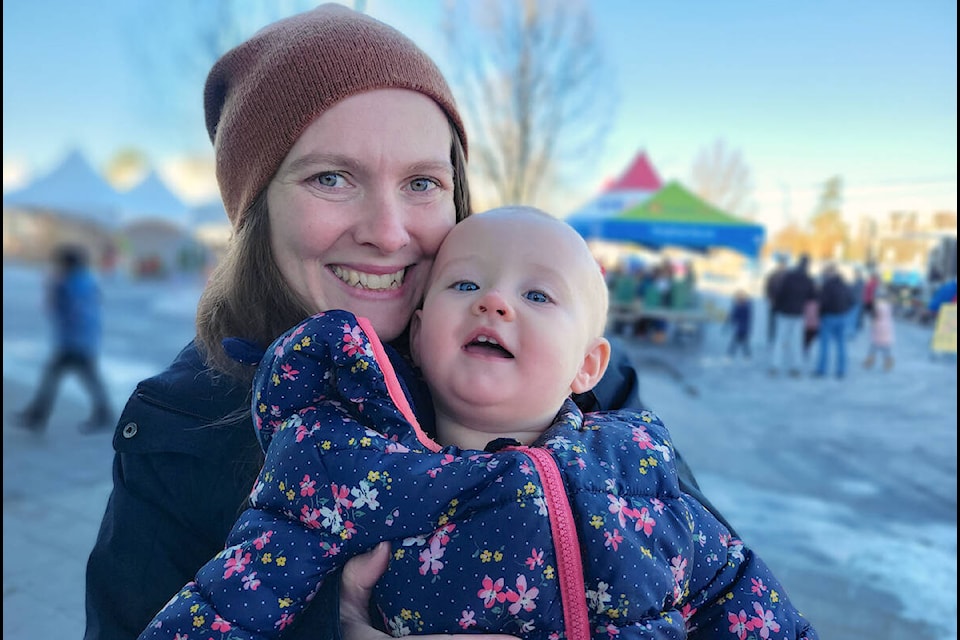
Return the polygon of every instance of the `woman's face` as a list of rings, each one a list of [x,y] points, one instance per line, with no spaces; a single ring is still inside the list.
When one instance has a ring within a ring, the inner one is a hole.
[[[432,99],[413,91],[390,89],[366,92],[341,100],[318,117],[293,145],[267,189],[272,251],[285,281],[314,313],[336,308],[370,319],[382,340],[393,340],[403,331],[422,296],[428,273],[441,241],[455,224],[454,177],[450,157],[452,134],[444,113]]]

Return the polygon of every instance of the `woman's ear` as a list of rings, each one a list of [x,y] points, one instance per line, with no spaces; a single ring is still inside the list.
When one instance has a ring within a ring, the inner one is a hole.
[[[609,341],[603,336],[595,339],[588,349],[578,372],[571,385],[571,392],[576,393],[583,393],[592,389],[600,380],[605,372],[610,360],[611,347]]]
[[[422,321],[421,317],[422,313],[421,309],[415,310],[410,322],[409,334],[410,348],[410,353],[414,363],[417,367],[421,367],[420,350],[420,332]]]

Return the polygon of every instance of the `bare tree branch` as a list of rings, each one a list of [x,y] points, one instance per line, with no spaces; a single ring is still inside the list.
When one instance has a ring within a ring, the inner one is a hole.
[[[756,207],[752,200],[753,183],[751,171],[744,161],[739,151],[728,150],[724,142],[718,138],[711,147],[702,149],[693,163],[691,174],[691,187],[696,194],[720,209],[732,214],[750,218],[754,217]]]

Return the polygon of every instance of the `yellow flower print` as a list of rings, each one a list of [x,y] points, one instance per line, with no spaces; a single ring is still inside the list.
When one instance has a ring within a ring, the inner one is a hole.
[[[351,438],[348,440],[348,444],[352,446],[356,444],[356,438]]]
[[[278,604],[280,608],[287,608],[293,604],[293,600],[288,597],[278,598]]]
[[[289,501],[293,501],[295,499],[296,495],[295,491],[291,489],[289,490],[288,490],[286,494],[287,498]]]
[[[205,622],[205,617],[201,615],[198,615],[193,617],[193,626],[198,628],[203,626]]]
[[[647,461],[651,467],[655,467],[659,465],[657,459],[652,456],[650,456],[646,459]]]
[[[494,561],[499,562],[501,562],[503,558],[503,554],[499,549],[498,551],[494,552]]]
[[[449,516],[445,514],[442,514],[438,519],[438,524],[442,526],[446,524],[447,524],[448,520],[449,520]]]
[[[543,574],[545,579],[551,580],[555,578],[555,569],[551,565],[547,565],[543,570]]]
[[[272,554],[268,552],[269,553],[266,553],[262,556],[261,561],[264,564],[271,564],[273,560],[272,558]]]
[[[271,381],[272,381],[274,386],[278,386],[280,383],[280,379],[278,374],[274,373],[271,377]]]
[[[367,474],[367,480],[372,483],[378,481],[380,478],[380,471],[370,470]]]
[[[597,529],[602,527],[604,522],[603,517],[598,515],[591,516],[590,525]]]
[[[361,438],[360,443],[361,447],[369,447],[371,443],[371,438],[369,437],[365,437]]]
[[[194,604],[189,608],[190,612],[196,614],[199,609],[201,604],[197,603],[195,604]]]
[[[405,555],[405,549],[403,548],[397,548],[394,553],[394,557],[397,561],[398,560],[402,559]]]
[[[328,440],[326,440],[322,442],[321,447],[323,450],[330,450],[332,446],[332,443]]]
[[[305,336],[300,340],[300,344],[304,347],[308,347],[311,345],[312,341],[312,336]]]
[[[262,414],[266,412],[267,408],[265,404],[266,403],[260,403],[258,406],[258,413]]]
[[[459,502],[459,499],[455,498],[454,498],[449,503],[451,507],[455,507],[458,506]]]
[[[286,562],[286,560],[285,556],[278,556],[276,560],[277,565],[280,566],[285,566]]]
[[[649,559],[652,559],[652,553],[649,549],[645,547],[641,547],[641,551],[642,555]]]
[[[490,561],[492,556],[491,552],[487,550],[485,550],[480,553],[480,557],[481,561],[485,563]]]
[[[772,602],[776,603],[780,601],[779,594],[776,590],[771,590],[770,593],[770,598]]]
[[[405,620],[411,620],[413,616],[412,612],[408,609],[402,609],[401,612],[401,618]]]
[[[536,487],[533,482],[528,482],[524,487],[524,492],[527,496],[536,492]]]
[[[280,481],[278,485],[278,489],[282,492],[286,490],[286,486],[284,481]]]

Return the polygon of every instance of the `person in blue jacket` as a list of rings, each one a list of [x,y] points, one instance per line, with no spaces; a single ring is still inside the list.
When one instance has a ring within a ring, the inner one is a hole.
[[[86,248],[77,244],[65,244],[55,248],[53,256],[53,272],[47,285],[46,306],[52,325],[54,347],[34,396],[18,416],[20,425],[32,431],[39,432],[45,429],[64,375],[74,372],[88,393],[91,401],[91,412],[87,420],[79,425],[81,432],[92,433],[111,428],[114,417],[110,407],[109,397],[100,372],[99,359],[102,336],[102,294],[95,275],[89,265],[89,257]]]
[[[392,548],[390,568],[377,585],[374,598],[386,631],[395,636],[470,631],[514,634],[525,639],[635,637],[720,638],[739,631],[784,638],[817,638],[765,564],[694,498],[679,489],[669,432],[652,412],[618,411],[583,414],[569,396],[590,390],[602,377],[611,353],[605,336],[607,290],[600,268],[583,239],[567,224],[533,207],[504,207],[475,216],[459,224],[443,241],[411,328],[411,351],[430,389],[435,413],[435,438],[426,434],[406,398],[409,382],[397,377],[370,321],[339,310],[320,313],[293,328],[270,346],[255,376],[252,412],[267,457],[245,511],[233,528],[225,547],[161,610],[140,639],[227,635],[236,639],[282,637],[336,566],[388,539]]]
[[[113,488],[86,569],[86,640],[129,640],[136,637],[170,598],[214,555],[220,552],[264,461],[249,415],[253,366],[236,362],[233,337],[264,349],[291,327],[318,312],[340,308],[369,319],[381,340],[394,346],[392,364],[396,370],[409,371],[406,329],[423,292],[428,271],[444,235],[472,213],[466,172],[467,136],[451,90],[434,62],[406,36],[386,24],[332,2],[271,24],[218,59],[208,75],[204,97],[206,128],[213,144],[218,184],[232,230],[230,245],[209,279],[197,308],[197,335],[164,371],[139,383],[124,407],[114,434]],[[344,567],[342,580],[331,576],[291,631],[291,638],[365,640],[373,629],[361,619],[367,603],[365,562],[359,557]],[[637,373],[624,345],[614,343],[610,366],[597,387],[574,398],[583,409],[642,408]],[[412,401],[422,424],[431,426],[429,397],[422,393]],[[694,476],[678,456],[681,483],[687,492],[699,492]]]

